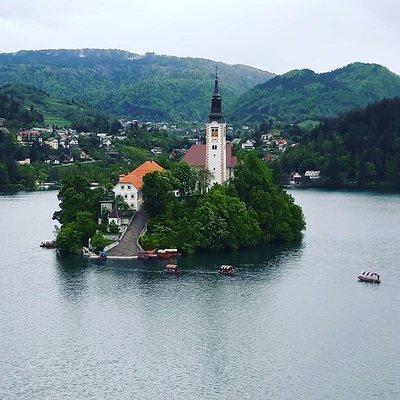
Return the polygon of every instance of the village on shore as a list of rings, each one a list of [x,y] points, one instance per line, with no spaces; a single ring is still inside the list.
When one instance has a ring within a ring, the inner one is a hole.
[[[156,132],[162,132],[166,135],[180,135],[183,139],[183,146],[170,149],[159,146],[153,146],[146,149],[151,159],[155,159],[159,156],[166,156],[173,161],[185,156],[191,145],[199,145],[204,142],[203,131],[199,124],[184,124],[145,122],[123,118],[119,120],[120,127],[117,133],[101,132],[83,132],[66,127],[60,128],[55,126],[47,127],[34,127],[30,129],[18,131],[16,135],[17,141],[20,146],[30,148],[40,148],[42,155],[41,161],[50,166],[65,166],[86,163],[93,163],[101,161],[97,155],[101,154],[104,159],[119,161],[124,160],[124,154],[118,149],[128,138],[128,133],[132,130],[143,130],[149,133]],[[263,155],[262,159],[268,164],[274,163],[289,146],[293,147],[297,145],[284,137],[282,129],[273,129],[265,133],[261,133],[255,138],[255,131],[254,127],[243,125],[237,128],[227,124],[227,142],[231,144],[233,148],[248,151],[258,150]],[[320,177],[320,171],[309,170],[302,174],[294,170],[289,176],[286,184],[292,186],[310,185],[317,182]],[[48,189],[57,188],[58,182],[36,181],[36,189]],[[96,149],[99,153],[95,155],[80,144],[84,141],[90,141],[96,144]],[[30,165],[34,162],[30,157],[26,157],[17,161],[18,165]],[[8,128],[2,127],[0,119],[0,129],[5,132]]]

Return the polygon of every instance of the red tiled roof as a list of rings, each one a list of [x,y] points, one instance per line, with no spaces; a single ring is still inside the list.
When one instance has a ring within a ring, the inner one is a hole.
[[[194,167],[205,167],[206,161],[206,145],[202,144],[192,145],[185,155],[183,159],[185,161],[190,165]],[[237,157],[232,155],[232,146],[229,142],[226,145],[226,167],[233,167],[237,165]]]
[[[231,143],[227,143],[226,146],[226,163],[227,167],[235,167],[237,164],[237,157],[233,156],[232,151],[233,148]]]
[[[198,144],[196,145],[192,145],[186,153],[183,158],[183,160],[187,162],[190,165],[194,167],[203,167],[205,166],[206,158],[206,145],[202,144]]]
[[[143,177],[147,174],[153,172],[160,172],[165,170],[154,161],[147,161],[130,173],[124,176],[119,178],[119,183],[130,183],[134,185],[138,190],[142,189],[143,185]]]

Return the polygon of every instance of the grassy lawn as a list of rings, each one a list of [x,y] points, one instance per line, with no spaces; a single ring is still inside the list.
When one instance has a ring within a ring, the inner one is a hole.
[[[54,117],[49,115],[45,115],[44,118],[46,126],[47,125],[55,125],[61,127],[67,127],[71,125],[71,121],[69,121],[61,117]]]
[[[307,130],[311,130],[318,126],[320,123],[320,121],[312,120],[306,120],[296,124],[301,128]]]

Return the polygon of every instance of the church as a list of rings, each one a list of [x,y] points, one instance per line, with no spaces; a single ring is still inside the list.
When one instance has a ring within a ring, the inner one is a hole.
[[[216,184],[221,184],[233,177],[234,169],[237,164],[237,158],[233,156],[231,143],[226,143],[226,135],[227,125],[222,114],[222,99],[219,93],[218,76],[216,72],[214,90],[211,102],[211,111],[209,115],[209,120],[206,126],[206,144],[202,144],[192,145],[185,155],[183,160],[193,167],[205,169],[209,171],[211,176],[210,181],[210,187]]]

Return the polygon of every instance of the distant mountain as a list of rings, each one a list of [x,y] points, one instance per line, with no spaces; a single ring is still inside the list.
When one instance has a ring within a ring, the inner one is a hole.
[[[6,95],[8,98],[18,102],[23,109],[30,109],[32,106],[43,114],[45,124],[54,124],[60,126],[69,125],[71,122],[90,117],[94,117],[98,114],[91,110],[86,106],[71,100],[60,100],[50,96],[44,92],[38,89],[19,84],[15,85],[7,84],[0,88],[0,95]]]
[[[226,109],[232,106],[237,97],[256,85],[266,81],[275,75],[268,72],[242,65],[229,65],[209,60],[196,58],[181,58],[170,56],[163,56],[152,53],[141,55],[120,50],[82,49],[78,50],[57,50],[23,51],[7,54],[0,54],[0,85],[10,84],[22,84],[32,86],[60,99],[72,99],[78,102],[85,102],[101,113],[111,113],[115,115],[154,120],[206,120],[212,88],[215,66],[217,66],[221,84],[221,91]]]
[[[250,90],[237,99],[230,113],[231,117],[241,121],[252,121],[259,122],[270,116],[276,117],[281,120],[288,122],[295,122],[333,117],[350,110],[360,108],[385,98],[392,98],[400,95],[400,77],[381,65],[371,64],[355,63],[331,72],[318,74],[310,70],[295,70],[274,78]]]

